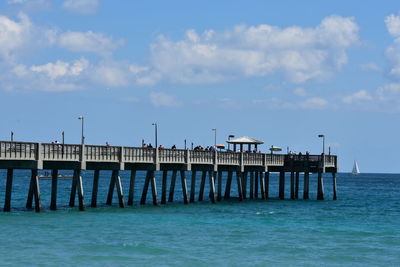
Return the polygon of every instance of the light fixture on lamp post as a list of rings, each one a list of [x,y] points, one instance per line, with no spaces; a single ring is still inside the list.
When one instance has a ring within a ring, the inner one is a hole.
[[[320,139],[321,137],[323,141],[322,148],[322,153],[325,154],[325,135],[321,134],[319,134],[318,136]]]

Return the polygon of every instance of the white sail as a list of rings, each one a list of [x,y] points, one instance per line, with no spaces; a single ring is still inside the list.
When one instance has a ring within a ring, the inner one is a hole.
[[[352,168],[352,173],[353,175],[357,175],[361,173],[360,172],[357,162],[358,161],[354,161],[353,170]]]

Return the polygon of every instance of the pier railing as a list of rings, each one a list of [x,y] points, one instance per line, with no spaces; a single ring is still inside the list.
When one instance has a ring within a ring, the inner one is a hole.
[[[162,149],[135,147],[103,146],[49,143],[16,142],[0,141],[0,160],[28,160],[37,161],[41,160],[50,161],[76,161],[99,162],[152,163],[198,164],[228,165],[245,166],[284,166],[286,162],[292,161],[294,162],[299,161],[313,163],[321,167],[337,167],[337,156],[333,155],[299,155],[289,154],[290,155],[263,153],[214,151],[194,150],[172,149]]]

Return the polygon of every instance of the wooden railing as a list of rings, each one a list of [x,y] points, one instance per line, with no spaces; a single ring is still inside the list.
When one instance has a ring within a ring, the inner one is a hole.
[[[301,161],[314,162],[322,167],[337,167],[337,156],[333,155],[295,155],[269,154],[246,152],[224,152],[197,150],[165,149],[146,148],[136,147],[127,147],[107,146],[59,144],[0,141],[0,160],[26,160],[67,161],[109,162],[144,163],[208,164],[218,165],[255,166],[284,166],[285,162],[294,161]]]

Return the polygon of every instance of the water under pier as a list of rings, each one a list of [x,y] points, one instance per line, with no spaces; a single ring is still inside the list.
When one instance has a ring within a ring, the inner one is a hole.
[[[279,173],[279,182],[278,191],[279,199],[285,199],[285,173],[290,173],[290,199],[299,199],[299,181],[301,172],[303,179],[303,194],[302,199],[309,199],[309,179],[310,173],[318,173],[317,194],[317,200],[325,200],[323,173],[332,173],[333,199],[336,199],[336,191],[337,155],[316,155],[270,154],[247,152],[237,152],[167,149],[109,146],[58,144],[23,142],[12,142],[0,141],[0,169],[7,169],[4,206],[4,211],[11,211],[11,204],[14,169],[26,169],[31,171],[31,177],[27,194],[26,208],[30,209],[34,208],[39,213],[42,209],[38,170],[51,170],[51,191],[50,210],[57,210],[57,190],[58,180],[63,177],[59,175],[59,170],[73,170],[69,206],[75,206],[76,195],[78,195],[79,209],[85,210],[84,191],[81,174],[81,170],[94,170],[92,193],[90,207],[96,207],[100,171],[107,170],[112,171],[107,195],[106,204],[111,205],[114,192],[117,191],[119,207],[123,207],[134,204],[134,192],[136,175],[137,171],[146,171],[146,177],[141,191],[140,204],[145,205],[149,189],[151,189],[152,203],[156,205],[174,201],[176,179],[180,178],[184,204],[204,200],[205,183],[208,183],[210,201],[214,203],[230,198],[232,183],[236,183],[239,202],[245,199],[260,199],[267,200],[270,196],[270,173]],[[130,171],[130,180],[126,204],[119,171]],[[161,183],[161,199],[157,195],[156,185]],[[155,172],[163,172],[161,181],[156,180]],[[225,171],[226,177],[224,188],[222,178]],[[187,187],[187,179],[190,179],[190,191]],[[200,178],[199,188],[196,188],[198,178]],[[168,187],[169,172],[171,173],[170,182]],[[185,177],[189,171],[191,177]]]

